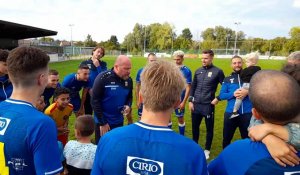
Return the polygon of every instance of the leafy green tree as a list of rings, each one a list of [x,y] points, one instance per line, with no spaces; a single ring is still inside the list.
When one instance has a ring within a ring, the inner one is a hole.
[[[90,34],[88,34],[87,37],[84,42],[84,46],[87,47],[94,47],[98,44],[97,43],[95,40],[94,42]]]

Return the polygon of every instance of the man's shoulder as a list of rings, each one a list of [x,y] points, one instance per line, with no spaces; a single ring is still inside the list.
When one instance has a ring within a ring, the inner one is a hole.
[[[266,158],[270,157],[270,155],[265,145],[261,142],[256,142],[252,141],[249,139],[242,139],[244,140],[239,140],[234,142],[227,147],[223,150],[223,156],[230,157],[240,157],[240,159],[247,157],[247,159],[254,161],[264,158]]]
[[[214,65],[212,65],[211,69],[212,69],[217,72],[222,72],[224,71],[220,68]]]
[[[64,78],[63,82],[68,81],[73,81],[71,80],[75,79],[75,73],[71,73],[67,75],[64,77]]]
[[[80,65],[85,65],[93,63],[91,59],[89,58],[90,59],[83,60]]]
[[[106,138],[114,138],[127,137],[131,137],[129,136],[135,132],[131,132],[133,131],[137,131],[139,129],[134,125],[136,124],[132,124],[130,125],[129,125],[117,128],[107,133],[103,136],[104,140]]]
[[[54,112],[57,108],[57,103],[52,103],[51,105],[46,108],[44,113],[46,114],[50,114]]]
[[[138,69],[137,75],[138,74],[139,76],[142,72],[144,68],[143,66],[142,68]]]
[[[102,71],[99,75],[99,78],[102,80],[108,79],[114,76],[114,74],[112,70],[108,70],[103,72]]]
[[[236,79],[237,81],[237,74],[232,73],[230,74],[224,78],[224,82],[231,82]]]
[[[181,67],[181,70],[185,72],[186,73],[191,73],[191,69],[184,65]]]

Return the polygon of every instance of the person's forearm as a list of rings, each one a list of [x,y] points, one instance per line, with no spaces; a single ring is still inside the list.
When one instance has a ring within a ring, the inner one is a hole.
[[[89,89],[88,88],[84,88],[82,91],[82,95],[81,104],[80,108],[83,108],[86,98],[87,93]]]
[[[184,98],[183,101],[185,105],[187,101],[188,100],[191,88],[191,85],[189,84],[187,84]]]
[[[289,133],[287,129],[284,126],[268,123],[263,124],[266,125],[268,127],[269,133],[277,137],[278,137],[287,142],[289,138]]]
[[[139,101],[139,95],[140,87],[140,83],[137,83],[136,86],[136,101],[137,105]]]

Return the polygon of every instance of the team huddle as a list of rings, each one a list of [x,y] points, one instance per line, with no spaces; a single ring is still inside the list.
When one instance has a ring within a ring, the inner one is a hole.
[[[147,58],[147,65],[139,70],[136,76],[136,90],[135,95],[139,121],[132,123],[133,81],[130,76],[132,64],[130,58],[124,55],[118,56],[112,69],[108,70],[106,62],[101,60],[105,54],[104,47],[94,47],[91,57],[80,64],[76,73],[68,74],[59,84],[59,71],[48,69],[49,57],[43,50],[31,47],[19,47],[10,51],[0,50],[0,82],[2,86],[0,93],[0,175],[17,174],[31,175],[38,174],[67,174],[71,175],[90,174],[94,175],[103,174],[111,175],[118,174],[154,174],[158,175],[169,174],[214,174],[218,175],[247,174],[296,174],[300,172],[300,100],[300,51],[292,53],[281,71],[263,70],[257,65],[259,58],[258,53],[250,53],[244,58],[247,67],[243,69],[243,58],[237,55],[232,57],[231,62],[232,73],[226,78],[221,68],[213,65],[214,51],[205,49],[202,53],[202,66],[193,73],[184,63],[184,52],[178,50],[173,53],[173,62],[158,59],[154,53],[150,53]],[[207,165],[214,134],[215,107],[221,100],[226,100],[227,104],[224,115],[223,140],[223,151]],[[185,132],[185,110],[191,110],[192,126],[192,140],[184,136]],[[206,122],[206,141],[204,151],[198,144],[200,133],[199,129],[202,119]],[[76,117],[74,129],[76,140],[67,140],[70,131],[69,118],[74,113]],[[179,135],[172,130],[171,116],[174,112],[178,120]],[[236,128],[239,128],[242,140],[231,143]],[[220,93],[216,95],[217,87],[221,85]],[[124,126],[124,119],[128,120],[129,126]],[[95,141],[93,144],[90,137],[95,134]]]

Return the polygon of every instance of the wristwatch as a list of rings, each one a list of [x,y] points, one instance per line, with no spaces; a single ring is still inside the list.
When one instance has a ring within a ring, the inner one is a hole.
[[[189,96],[188,101],[189,102],[194,102],[194,97],[193,96]]]

